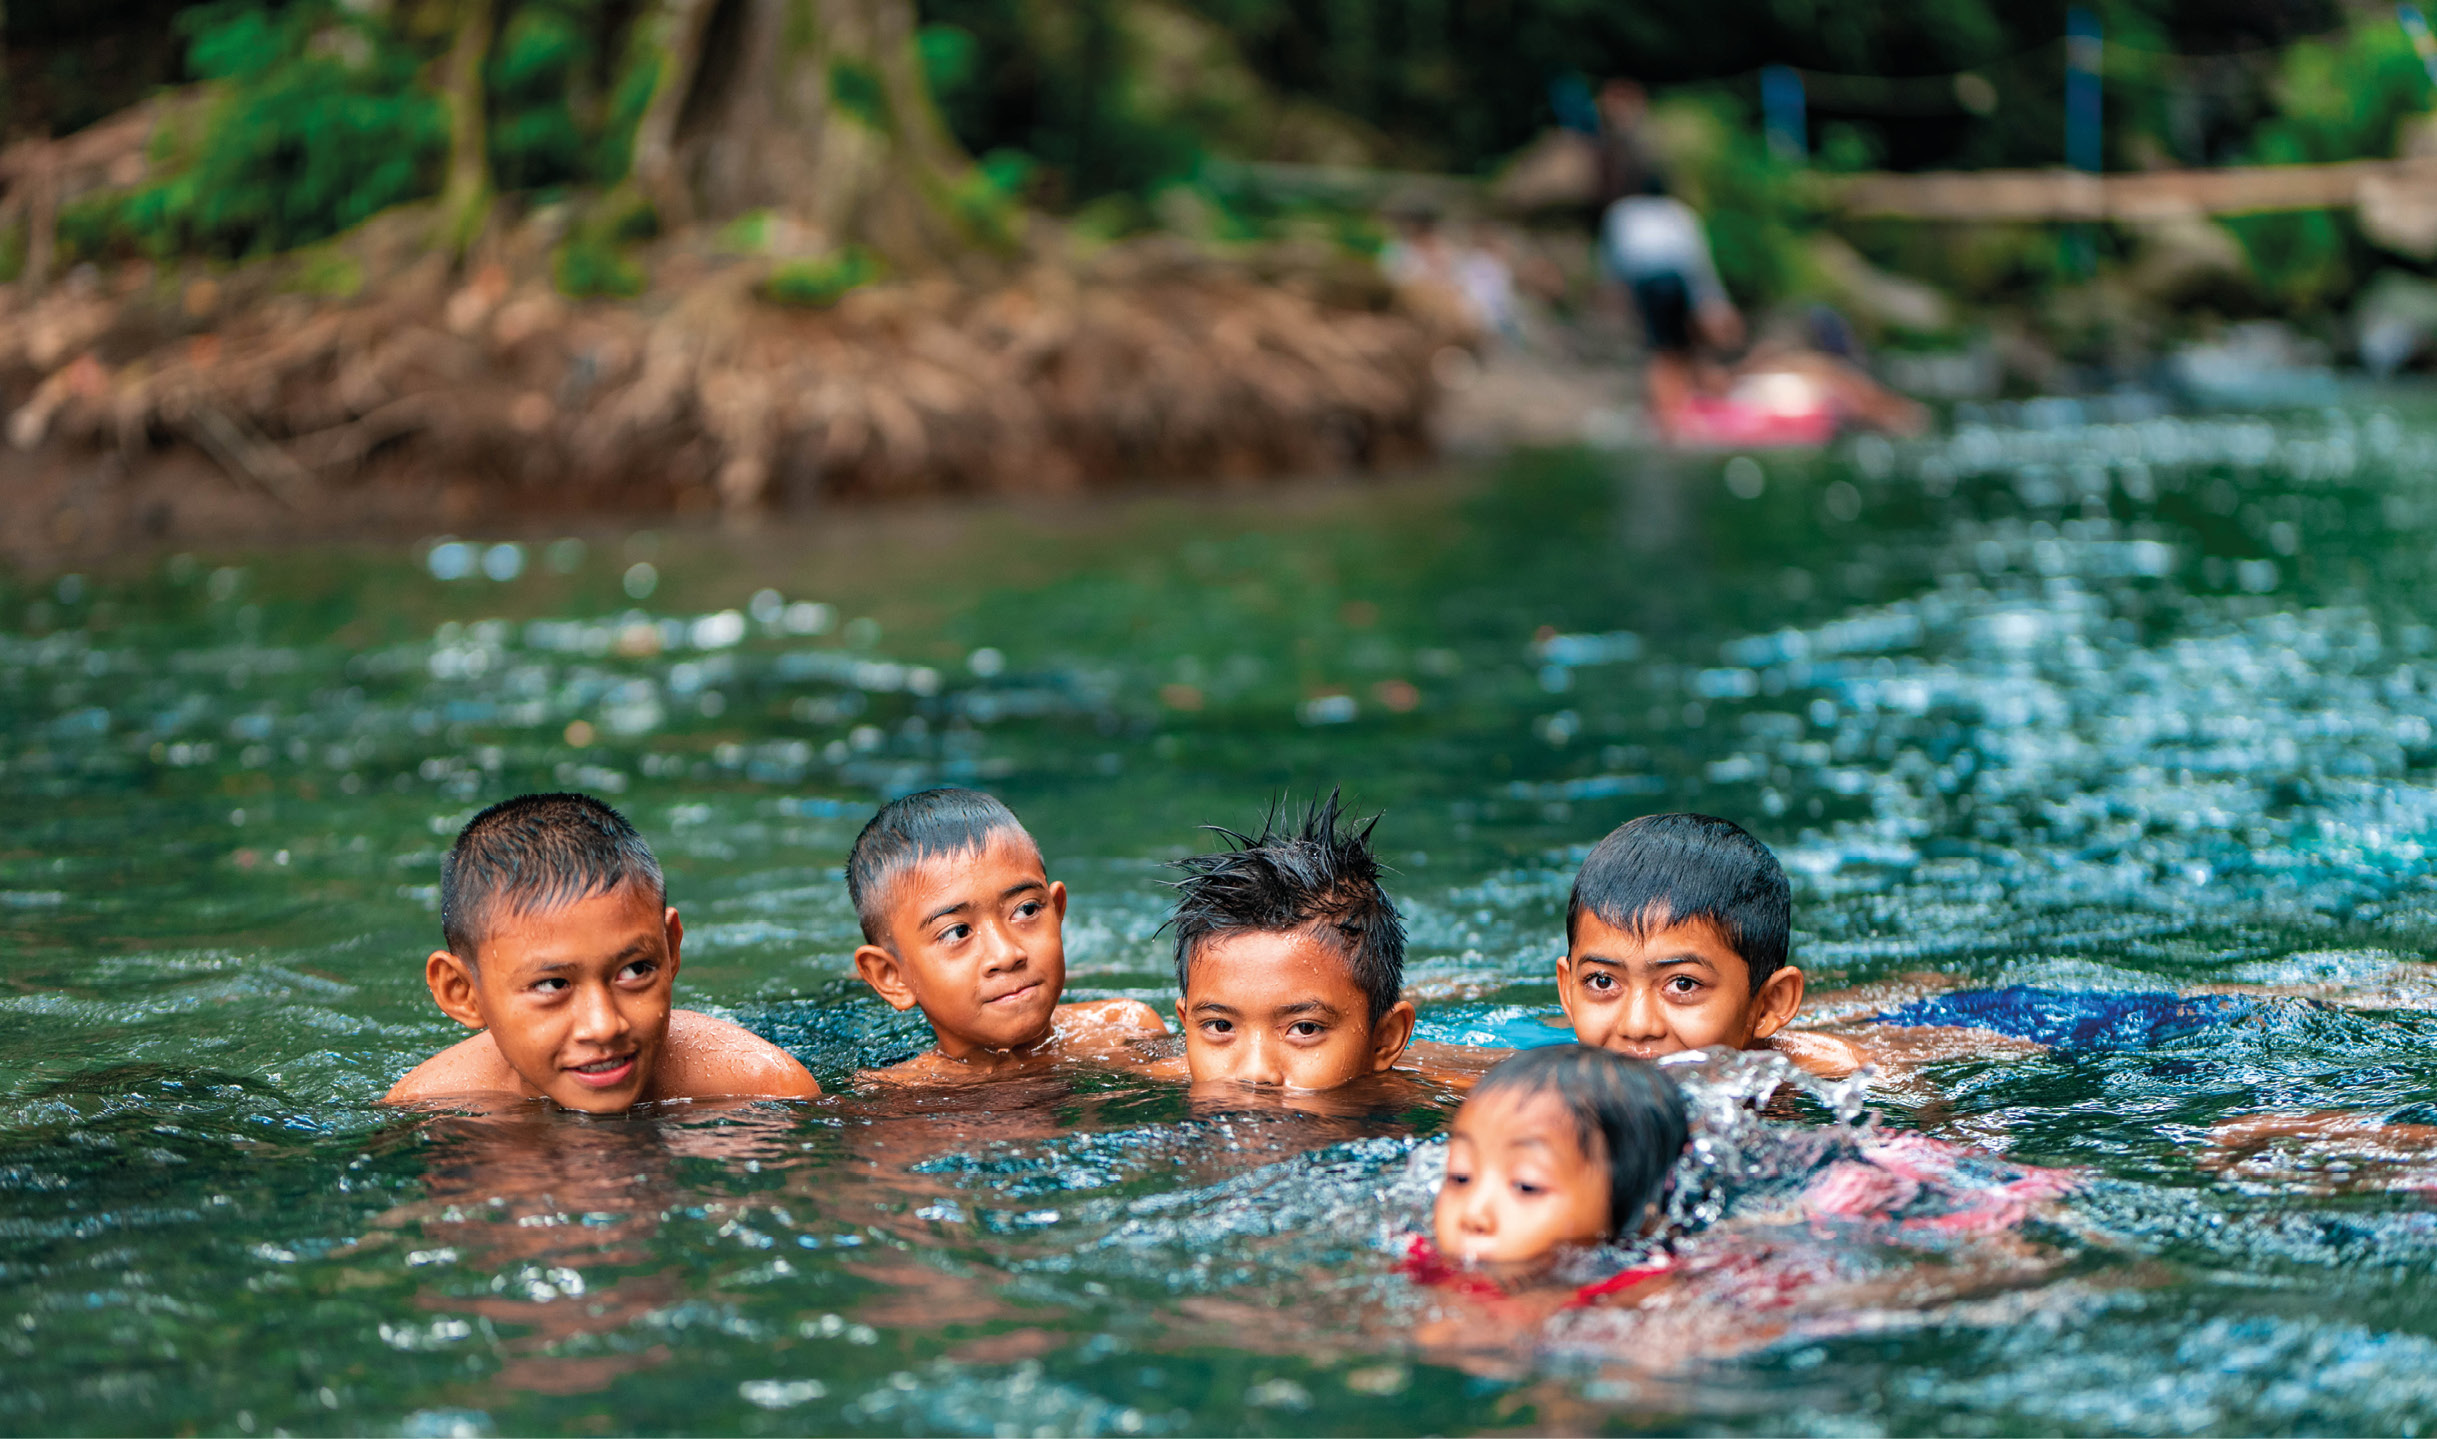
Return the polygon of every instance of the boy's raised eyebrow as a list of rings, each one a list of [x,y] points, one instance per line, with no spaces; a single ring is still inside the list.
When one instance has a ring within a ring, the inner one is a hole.
[[[1235,1007],[1220,1003],[1214,1000],[1203,1000],[1191,1005],[1192,1012],[1198,1013],[1207,1011],[1232,1016],[1238,1013]]]
[[[927,925],[940,918],[971,907],[971,900],[960,900],[924,916],[919,922],[920,925]]]
[[[1015,884],[1002,891],[1000,898],[1005,899],[1033,889],[1047,890],[1047,883],[1045,879],[1026,879]]]
[[[1292,1015],[1316,1012],[1339,1018],[1342,1013],[1337,1007],[1320,999],[1314,998],[1283,1006],[1276,1012],[1283,1015]]]

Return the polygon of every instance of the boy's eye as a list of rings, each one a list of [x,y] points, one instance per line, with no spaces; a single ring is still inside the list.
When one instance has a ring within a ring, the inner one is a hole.
[[[1513,1186],[1518,1193],[1528,1196],[1536,1195],[1544,1191],[1544,1186],[1526,1180],[1515,1180]]]
[[[1289,1026],[1288,1033],[1296,1038],[1311,1038],[1320,1035],[1323,1031],[1322,1026],[1313,1020],[1297,1021]]]
[[[1700,988],[1698,981],[1687,975],[1678,975],[1670,978],[1667,985],[1670,992],[1678,994],[1688,994],[1694,992]]]
[[[1206,1034],[1219,1035],[1231,1034],[1233,1029],[1232,1022],[1224,1019],[1213,1019],[1204,1021],[1201,1027]]]
[[[1469,1185],[1472,1179],[1470,1174],[1450,1170],[1445,1177],[1445,1181],[1448,1185],[1460,1187]]]
[[[648,960],[637,960],[620,969],[618,977],[622,979],[640,979],[647,978],[656,973],[658,967],[656,961]]]
[[[535,990],[546,993],[554,993],[562,991],[569,987],[568,981],[562,978],[553,977],[538,981],[532,986]]]
[[[1040,900],[1028,900],[1017,907],[1015,913],[1018,918],[1030,918],[1040,913],[1044,906]]]
[[[961,940],[971,934],[971,928],[968,924],[958,923],[949,926],[940,933],[938,940],[943,943],[953,943]]]
[[[1615,982],[1612,976],[1603,971],[1593,971],[1582,980],[1585,989],[1604,992],[1615,987]]]

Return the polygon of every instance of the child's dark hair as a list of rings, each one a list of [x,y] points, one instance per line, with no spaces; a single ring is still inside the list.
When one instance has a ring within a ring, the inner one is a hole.
[[[1312,803],[1294,828],[1282,828],[1280,811],[1274,805],[1257,838],[1216,826],[1206,827],[1230,843],[1228,849],[1175,862],[1185,873],[1172,921],[1179,991],[1184,991],[1195,956],[1209,942],[1233,933],[1309,931],[1344,958],[1367,999],[1370,1019],[1375,1024],[1401,997],[1405,934],[1402,921],[1380,882],[1380,868],[1369,841],[1379,817],[1358,824],[1345,815],[1338,792]]]
[[[1617,827],[1590,852],[1573,885],[1566,917],[1569,949],[1585,911],[1629,935],[1697,920],[1712,923],[1746,964],[1753,994],[1787,961],[1791,903],[1789,881],[1773,853],[1736,823],[1706,815],[1675,813],[1640,817]]]
[[[1571,1044],[1524,1050],[1487,1071],[1471,1092],[1472,1100],[1493,1095],[1554,1095],[1572,1116],[1583,1153],[1595,1162],[1604,1160],[1609,1177],[1608,1238],[1617,1238],[1637,1228],[1646,1209],[1663,1196],[1666,1182],[1690,1137],[1686,1110],[1680,1090],[1652,1064],[1597,1047]]]
[[[513,797],[484,809],[464,826],[442,864],[440,892],[443,935],[449,951],[470,964],[476,963],[478,948],[503,905],[511,912],[540,912],[633,884],[652,897],[655,906],[665,901],[665,878],[649,846],[623,815],[594,797],[570,792]]]
[[[858,835],[847,859],[846,874],[848,893],[867,943],[889,945],[886,910],[889,886],[904,873],[929,858],[946,855],[976,854],[986,849],[994,835],[1010,832],[1030,839],[1012,811],[1001,801],[987,793],[961,788],[938,788],[905,795],[882,806]]]

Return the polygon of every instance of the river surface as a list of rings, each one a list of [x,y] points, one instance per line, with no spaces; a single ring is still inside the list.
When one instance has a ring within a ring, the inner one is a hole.
[[[751,528],[467,536],[446,542],[133,557],[86,573],[0,575],[0,1426],[19,1433],[1371,1433],[1549,1429],[1865,1432],[2414,1432],[2437,1424],[2437,1054],[2430,845],[2437,844],[2437,421],[2377,405],[2255,418],[2051,402],[1976,416],[1934,440],[1761,460],[1577,453],[1374,485],[820,516]],[[1796,881],[1796,954],[1831,1020],[1962,986],[2240,996],[2207,1022],[1964,1052],[1875,1091],[1859,1132],[1805,1100],[1714,1137],[1776,1159],[1719,1166],[1698,1250],[1803,1283],[1717,1281],[1675,1316],[1460,1334],[1396,1260],[1425,1213],[1449,1093],[1417,1081],[1301,1111],[1092,1072],[921,1098],[852,1092],[857,1069],[912,1052],[925,1036],[854,982],[842,855],[878,799],[940,781],[985,784],[1014,804],[1069,887],[1069,994],[1173,1002],[1162,865],[1268,806],[1338,787],[1381,822],[1428,1037],[1459,1043],[1546,1042],[1567,883],[1589,844],[1633,814],[1692,807],[1749,824]],[[660,851],[689,933],[679,998],[785,1044],[834,1094],[801,1106],[488,1123],[396,1115],[373,1101],[456,1032],[423,992],[443,848],[482,803],[539,788],[583,788],[618,803]],[[1914,1188],[1828,1220],[1768,1176],[1915,1133],[1991,1155],[1903,1181],[1970,1215],[2038,1165],[2068,1192],[1976,1225],[1922,1221]],[[2229,1123],[2334,1110],[2386,1127],[2257,1143]]]

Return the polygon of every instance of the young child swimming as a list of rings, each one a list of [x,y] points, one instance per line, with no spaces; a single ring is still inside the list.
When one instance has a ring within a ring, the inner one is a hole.
[[[1041,851],[1007,806],[992,796],[968,789],[942,788],[906,795],[882,807],[860,833],[847,859],[847,886],[866,941],[853,954],[857,972],[883,1000],[899,1011],[919,1007],[936,1034],[933,1050],[879,1072],[876,1077],[895,1083],[993,1077],[1056,1058],[1123,1059],[1126,1045],[1169,1032],[1156,1011],[1139,1001],[1120,999],[1060,1004],[1065,975],[1062,927],[1068,891],[1047,877]]]
[[[424,1062],[393,1086],[385,1103],[493,1096],[547,1099],[567,1109],[612,1114],[646,1102],[677,1099],[814,1097],[821,1091],[809,1071],[782,1050],[735,1024],[670,1006],[684,932],[676,908],[667,907],[664,877],[649,847],[621,815],[596,799],[579,794],[536,794],[510,799],[481,811],[463,828],[442,865],[441,914],[446,947],[426,957],[425,979],[434,1000],[445,1014],[479,1033]]]
[[[1173,928],[1186,1071],[1195,1083],[1222,1081],[1323,1091],[1392,1069],[1411,1041],[1416,1009],[1401,996],[1405,934],[1401,919],[1382,887],[1369,838],[1377,819],[1356,827],[1334,795],[1310,806],[1298,825],[1283,828],[1274,810],[1257,838],[1219,829],[1230,848],[1185,860]]]
[[[1433,1229],[1439,1255],[1469,1264],[1520,1265],[1543,1260],[1562,1247],[1595,1244],[1638,1234],[1651,1215],[1688,1140],[1688,1120],[1682,1094],[1655,1066],[1599,1048],[1574,1044],[1524,1051],[1489,1070],[1473,1089],[1450,1127],[1444,1178],[1434,1206]]]

